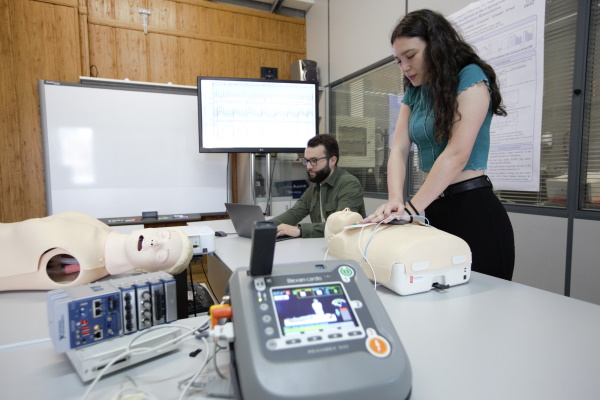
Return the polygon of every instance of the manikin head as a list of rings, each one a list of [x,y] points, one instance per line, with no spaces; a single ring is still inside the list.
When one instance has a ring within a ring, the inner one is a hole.
[[[153,272],[162,270],[171,274],[176,274],[184,270],[188,265],[193,255],[193,249],[187,236],[179,228],[149,228],[134,231],[124,237],[122,251],[112,251],[108,246],[110,242],[107,242],[107,269],[111,274],[125,272],[120,269],[124,264],[129,265],[131,269],[142,269],[148,272]],[[119,269],[115,269],[115,265],[119,265]]]
[[[351,211],[349,208],[345,208],[344,210],[335,212],[330,215],[327,219],[326,224],[324,230],[324,236],[328,241],[332,236],[342,232],[343,228],[347,226],[351,225],[361,220],[363,218],[359,213]]]

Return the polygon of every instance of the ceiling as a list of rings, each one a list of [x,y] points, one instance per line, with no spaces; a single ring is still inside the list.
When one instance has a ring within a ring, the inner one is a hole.
[[[211,0],[214,2],[224,3],[236,5],[284,15],[304,18],[305,12],[313,6],[315,0]]]
[[[272,8],[275,7],[285,7],[299,10],[306,11],[314,4],[314,0],[282,0],[284,1],[278,0],[252,0],[255,1],[271,4]],[[282,3],[279,6],[278,3]]]

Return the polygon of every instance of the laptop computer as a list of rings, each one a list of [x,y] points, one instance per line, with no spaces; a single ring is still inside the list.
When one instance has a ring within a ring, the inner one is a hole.
[[[232,203],[225,203],[225,206],[231,220],[238,236],[247,238],[251,238],[254,225],[254,222],[259,221],[267,221],[260,206],[256,205]],[[275,239],[278,241],[296,238],[292,236],[279,236]]]

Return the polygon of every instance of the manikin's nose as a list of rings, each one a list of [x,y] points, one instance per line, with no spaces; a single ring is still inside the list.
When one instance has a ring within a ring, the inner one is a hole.
[[[168,239],[162,238],[158,237],[160,238],[155,238],[151,239],[150,244],[150,246],[155,246],[153,247],[165,245],[164,244],[167,242]]]

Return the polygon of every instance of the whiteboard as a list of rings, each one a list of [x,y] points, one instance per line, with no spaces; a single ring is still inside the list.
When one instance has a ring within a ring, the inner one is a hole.
[[[224,205],[229,196],[227,154],[199,153],[197,93],[195,89],[138,88],[88,85],[47,81],[39,81],[39,88],[44,154],[48,215],[69,211],[78,211],[100,218],[139,216],[144,211],[157,211],[159,215],[226,212]]]

